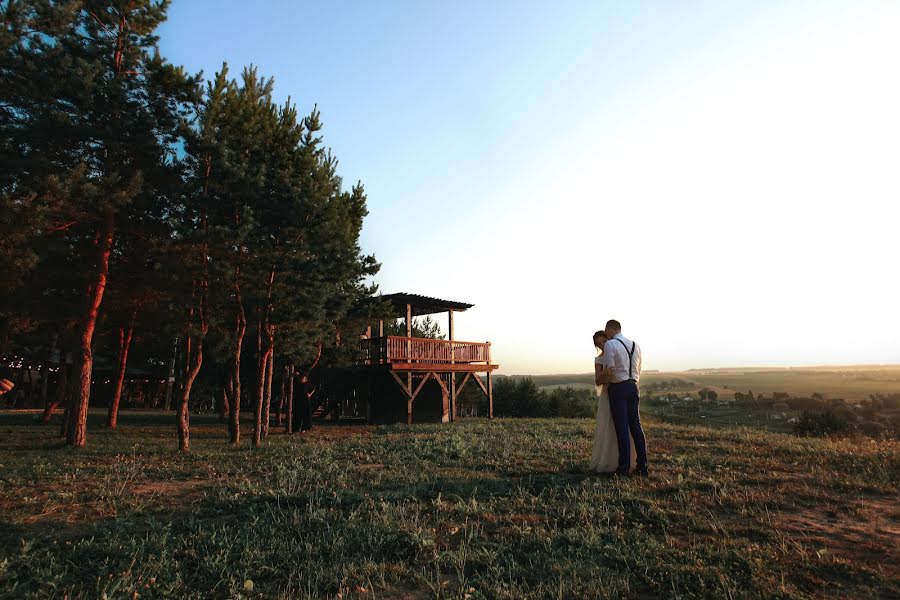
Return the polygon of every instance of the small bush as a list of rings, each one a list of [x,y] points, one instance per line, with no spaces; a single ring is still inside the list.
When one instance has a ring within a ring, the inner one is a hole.
[[[799,419],[794,425],[794,434],[803,437],[822,437],[850,433],[853,429],[853,422],[844,415],[830,411],[818,412],[805,411]]]
[[[531,377],[521,378],[498,378],[494,386],[494,414],[499,417],[593,417],[596,398],[593,390],[576,388],[570,386],[557,388],[548,393],[538,388]]]

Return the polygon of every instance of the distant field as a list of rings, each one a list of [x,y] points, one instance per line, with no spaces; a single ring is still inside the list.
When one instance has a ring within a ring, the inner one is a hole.
[[[824,394],[828,398],[839,398],[856,401],[868,398],[870,394],[900,393],[900,365],[882,366],[752,369],[718,369],[669,372],[647,372],[641,380],[644,385],[667,380],[678,379],[692,383],[694,389],[707,388],[716,390],[721,397],[731,398],[735,390],[744,392],[751,390],[756,394],[770,395],[774,392],[785,392],[795,396],[808,396],[814,393]],[[593,374],[583,374],[534,376],[535,384],[544,389],[570,385],[577,387],[593,387]]]

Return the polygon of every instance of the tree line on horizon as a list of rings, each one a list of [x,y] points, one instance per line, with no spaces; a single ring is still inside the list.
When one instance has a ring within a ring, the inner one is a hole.
[[[278,104],[273,97],[274,82],[250,66],[233,78],[226,64],[208,81],[161,57],[155,31],[166,18],[167,0],[11,0],[0,4],[0,259],[0,357],[20,352],[43,356],[72,353],[72,375],[62,363],[57,374],[57,392],[46,403],[48,417],[57,405],[65,407],[62,431],[68,446],[85,446],[95,352],[100,348],[117,357],[106,425],[115,428],[127,363],[137,351],[145,360],[167,363],[176,339],[179,382],[175,402],[180,449],[190,449],[190,402],[193,386],[202,372],[219,383],[230,443],[239,444],[241,399],[254,407],[253,445],[259,445],[268,432],[274,372],[291,388],[295,372],[309,369],[323,356],[335,362],[341,359],[340,331],[367,317],[375,287],[365,282],[380,269],[374,257],[362,253],[358,240],[368,208],[362,184],[345,189],[333,153],[323,145],[321,116],[317,108],[302,116],[291,99]]]

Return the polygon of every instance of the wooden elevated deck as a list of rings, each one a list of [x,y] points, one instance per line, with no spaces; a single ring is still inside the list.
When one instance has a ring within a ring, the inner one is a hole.
[[[469,381],[473,381],[487,396],[489,403],[489,415],[492,415],[492,383],[489,376],[500,366],[491,363],[491,344],[487,342],[472,342],[398,336],[382,336],[359,340],[357,366],[387,370],[397,383],[408,401],[408,422],[412,422],[412,405],[429,381],[436,381],[444,397],[443,421],[455,420],[458,395]],[[487,374],[487,382],[481,381],[480,373]],[[458,374],[463,375],[461,380],[457,379]]]
[[[480,372],[492,372],[500,366],[491,363],[491,344],[487,342],[471,342],[395,336],[383,336],[360,340],[357,364],[361,366],[388,365],[391,370],[404,371]]]
[[[407,293],[398,293],[379,297],[385,307],[383,316],[378,317],[377,326],[378,336],[373,336],[373,326],[368,326],[362,339],[358,339],[355,374],[363,381],[359,388],[340,394],[337,403],[347,398],[365,396],[367,400],[367,419],[371,420],[373,407],[380,410],[397,392],[399,387],[406,414],[406,422],[412,423],[414,401],[419,398],[429,404],[434,397],[440,405],[440,421],[445,422],[454,420],[457,415],[459,393],[470,380],[484,392],[488,402],[488,416],[493,417],[492,373],[500,367],[491,361],[491,344],[487,342],[467,342],[454,339],[454,315],[472,308],[472,304]],[[448,317],[448,340],[413,337],[412,317],[446,312]],[[385,335],[385,318],[405,321],[406,336]],[[377,382],[387,381],[391,390]]]

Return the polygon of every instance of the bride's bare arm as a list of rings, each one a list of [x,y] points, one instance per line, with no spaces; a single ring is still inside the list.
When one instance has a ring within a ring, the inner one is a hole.
[[[612,382],[611,381],[613,372],[611,368],[607,367],[602,364],[595,362],[595,382],[597,386]]]
[[[610,375],[610,371],[603,366],[603,365],[599,363],[595,363],[595,382],[598,386],[609,382]]]

